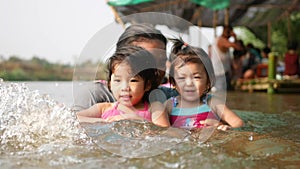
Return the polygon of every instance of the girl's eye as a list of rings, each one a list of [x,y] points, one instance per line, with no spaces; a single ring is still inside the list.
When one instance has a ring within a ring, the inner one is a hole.
[[[131,79],[130,82],[138,82],[138,79]]]
[[[120,80],[119,79],[115,79],[112,81],[116,82],[120,82]]]
[[[195,79],[201,79],[201,77],[199,76],[194,76]]]
[[[185,77],[178,77],[179,80],[181,80],[185,79]]]

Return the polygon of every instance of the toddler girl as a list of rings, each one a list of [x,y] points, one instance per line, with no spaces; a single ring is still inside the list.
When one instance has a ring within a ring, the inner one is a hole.
[[[79,112],[77,114],[79,121],[84,122],[95,122],[104,120],[108,122],[116,121],[126,119],[138,119],[151,121],[155,124],[161,126],[169,126],[169,122],[166,114],[163,114],[163,112],[155,111],[156,109],[149,104],[148,97],[149,93],[159,85],[157,81],[158,75],[154,58],[149,52],[140,47],[130,46],[118,48],[113,56],[109,58],[107,63],[108,69],[108,86],[116,100],[114,103],[98,103],[87,109]]]

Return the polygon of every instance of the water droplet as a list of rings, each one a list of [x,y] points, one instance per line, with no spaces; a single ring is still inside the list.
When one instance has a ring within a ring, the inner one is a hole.
[[[248,139],[249,141],[253,141],[253,139],[254,139],[252,134],[251,134]]]

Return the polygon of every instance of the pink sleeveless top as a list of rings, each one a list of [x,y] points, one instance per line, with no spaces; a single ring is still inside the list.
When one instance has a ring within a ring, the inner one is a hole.
[[[119,104],[119,102],[116,102],[113,108],[104,112],[101,117],[101,118],[106,119],[106,118],[118,115],[125,114],[125,113],[120,110],[117,109],[117,108]],[[148,111],[148,104],[146,101],[144,104],[144,109],[142,110],[137,110],[135,113],[139,116],[151,122],[152,120],[151,116],[151,112]]]

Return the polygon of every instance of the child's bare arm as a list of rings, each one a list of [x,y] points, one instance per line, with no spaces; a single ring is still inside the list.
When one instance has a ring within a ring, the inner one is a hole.
[[[79,121],[80,122],[88,122],[92,123],[95,122],[99,122],[103,121],[102,117],[101,119],[102,113],[106,108],[110,106],[110,103],[99,103],[97,104],[96,104],[87,109],[77,112],[76,114]]]
[[[241,118],[231,110],[224,104],[218,104],[220,105],[216,105],[216,110],[218,115],[222,120],[223,121],[227,123],[230,127],[235,128],[242,127],[244,124]]]
[[[96,104],[87,109],[80,111],[76,113],[77,115],[77,116],[92,117],[99,117],[97,118],[101,117],[101,113],[98,112],[100,112],[99,105],[101,104]]]
[[[166,127],[170,126],[168,115],[165,111],[165,107],[164,102],[166,102],[167,99],[165,95],[161,90],[157,89],[156,89],[152,91],[151,92],[149,97],[149,101],[151,105],[150,110],[150,111],[152,114],[152,122],[156,125],[164,127]]]
[[[239,116],[226,106],[224,102],[222,100],[222,95],[213,95],[213,97],[209,100],[209,104],[211,107],[214,113],[216,113],[218,116],[224,123],[220,123],[218,126],[218,129],[225,130],[232,128],[235,128],[242,127],[244,124],[242,120]]]
[[[152,122],[156,125],[164,127],[169,127],[170,125],[167,111],[166,110],[164,104],[161,104],[163,103],[156,101],[158,102],[155,102],[151,103]]]
[[[105,120],[101,118],[89,117],[81,116],[77,116],[79,122],[82,123],[89,123],[104,122],[108,122],[106,121]]]

